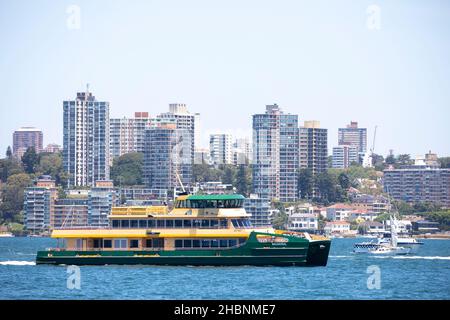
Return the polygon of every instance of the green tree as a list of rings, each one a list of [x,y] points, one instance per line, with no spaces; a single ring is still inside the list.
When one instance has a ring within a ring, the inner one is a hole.
[[[397,156],[397,163],[400,165],[408,165],[412,164],[412,162],[411,158],[409,154],[401,154]]]
[[[311,169],[307,168],[304,168],[299,170],[298,177],[298,192],[301,198],[304,199],[308,199],[312,197],[313,191],[313,175]]]
[[[69,177],[67,172],[65,172],[63,168],[62,155],[61,153],[39,153],[39,163],[35,166],[35,171],[37,175],[50,175],[55,181],[57,185],[61,185],[65,187],[67,186],[68,177]]]
[[[227,165],[225,165],[223,171],[222,179],[222,183],[226,184],[230,184],[235,185],[235,182],[236,170],[235,166]]]
[[[318,189],[319,195],[319,201],[324,204],[327,204],[336,200],[335,187],[335,181],[333,181],[333,177],[325,171],[315,176],[314,181],[315,179],[315,184]]]
[[[26,151],[22,157],[22,162],[26,173],[31,174],[35,173],[35,168],[39,162],[39,157],[37,153],[36,152],[34,147],[29,147]]]
[[[23,168],[21,164],[16,158],[12,157],[10,158],[0,159],[0,179],[2,182],[6,182],[8,178],[12,175],[22,173],[24,172]]]
[[[342,189],[347,190],[351,187],[350,179],[349,179],[348,175],[344,172],[342,172],[338,177],[339,185],[340,185]]]
[[[142,184],[143,164],[143,153],[128,153],[114,159],[113,164],[111,168],[111,178],[115,185],[123,185],[127,186],[138,185]]]
[[[438,161],[440,164],[441,168],[450,168],[450,157],[442,157],[438,159]]]
[[[193,167],[193,179],[195,183],[200,182],[213,181],[217,181],[221,180],[222,172],[223,171],[210,165],[203,163],[205,164],[194,164]]]
[[[272,203],[272,207],[275,207],[278,211],[274,216],[272,219],[272,224],[275,229],[285,229],[288,221],[288,217],[286,213],[284,205],[280,202],[279,201],[275,201]]]
[[[391,154],[386,157],[385,162],[388,165],[395,165],[397,164],[397,160],[393,154]]]
[[[249,194],[251,189],[250,188],[251,183],[250,180],[251,175],[249,175],[249,173],[248,166],[244,165],[239,165],[239,168],[236,177],[236,185],[237,193],[241,194],[247,197]]]
[[[23,208],[24,198],[24,189],[32,185],[32,180],[29,175],[22,173],[13,175],[8,178],[7,182],[3,188],[2,197],[2,203],[0,206],[1,219],[4,221],[14,222],[12,221],[20,222],[22,221],[17,221],[20,213]]]
[[[11,147],[9,146],[7,147],[6,156],[9,160],[10,159],[12,158],[12,154]]]
[[[376,171],[383,171],[385,168],[384,157],[380,155],[377,154],[373,154],[372,157],[372,164]]]

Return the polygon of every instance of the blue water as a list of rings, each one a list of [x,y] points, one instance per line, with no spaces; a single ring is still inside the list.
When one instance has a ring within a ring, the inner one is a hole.
[[[67,288],[67,266],[34,265],[35,252],[55,245],[55,240],[44,238],[0,238],[0,299],[450,299],[450,240],[426,240],[417,253],[409,256],[379,257],[351,254],[353,243],[362,239],[333,239],[328,266],[308,268],[302,267],[187,267],[123,266],[81,266],[81,290]],[[367,272],[368,266],[378,266],[380,271],[380,289],[368,289],[367,283],[370,276]]]

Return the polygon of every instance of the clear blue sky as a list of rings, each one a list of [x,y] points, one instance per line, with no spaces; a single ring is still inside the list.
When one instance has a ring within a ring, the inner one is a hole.
[[[369,130],[369,147],[374,126],[379,125],[375,151],[386,155],[391,148],[396,153],[423,154],[431,149],[441,155],[450,155],[450,2],[445,0],[339,1],[190,0],[186,1],[160,0],[150,1],[122,0],[57,1],[51,0],[0,0],[0,36],[2,43],[0,53],[0,151],[3,155],[7,146],[12,144],[12,131],[21,126],[37,126],[44,131],[44,143],[62,143],[62,100],[73,98],[88,82],[97,98],[110,101],[111,117],[131,116],[134,111],[148,111],[153,115],[167,110],[170,102],[186,103],[191,111],[201,113],[203,132],[231,130],[238,132],[251,132],[251,114],[264,112],[266,104],[278,103],[286,112],[299,114],[299,120],[320,120],[323,127],[329,128],[329,148],[337,144],[337,129],[354,119]],[[380,8],[380,30],[367,28],[368,6],[374,4]],[[79,5],[81,21],[79,29],[67,28],[68,6]]]

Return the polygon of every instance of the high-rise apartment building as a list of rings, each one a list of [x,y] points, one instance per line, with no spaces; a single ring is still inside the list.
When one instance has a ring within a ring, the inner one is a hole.
[[[194,164],[208,164],[208,165],[212,164],[210,150],[206,148],[196,148],[194,154]]]
[[[150,118],[148,112],[135,112],[134,118],[114,118],[110,119],[110,161],[112,162],[114,158],[118,157],[124,154],[134,152],[144,152],[144,146],[145,130],[150,127]]]
[[[232,135],[228,134],[210,134],[210,152],[211,160],[215,165],[226,164],[233,164],[233,146]]]
[[[109,132],[109,102],[103,101],[97,101],[90,91],[77,93],[76,100],[63,101],[64,115],[64,137],[63,156],[64,170],[69,173],[69,186],[93,186],[97,180],[108,180],[110,171]]]
[[[191,187],[192,173],[192,159],[191,154],[192,140],[193,136],[189,130],[177,128],[177,121],[174,119],[167,118],[165,119],[158,119],[154,121],[151,128],[146,130],[144,156],[144,178],[149,188],[173,192],[175,188],[181,189],[180,180],[187,191]]]
[[[367,128],[358,128],[358,122],[351,121],[349,125],[345,128],[338,128],[338,145],[349,145],[357,147],[358,153],[362,155],[367,152]]]
[[[328,164],[328,130],[320,127],[320,121],[305,121],[304,126],[300,128],[299,148],[300,160],[300,168],[306,168],[310,169],[313,175],[326,171]]]
[[[339,145],[341,146],[333,147],[332,162],[332,167],[334,168],[338,168],[342,169],[350,167],[354,162],[358,163],[359,159],[358,155],[358,151],[357,147],[349,145]]]
[[[253,114],[253,191],[262,198],[271,199],[278,199],[284,202],[296,201],[298,196],[297,189],[297,175],[299,164],[299,138],[298,115],[284,114],[278,106],[275,104],[266,106],[266,114]]]
[[[52,143],[53,144],[49,144],[44,148],[43,152],[50,153],[58,153],[62,151],[62,149],[60,145]]]
[[[450,169],[446,169],[424,165],[414,165],[396,169],[391,168],[384,170],[383,182],[384,190],[395,199],[404,201],[409,203],[430,202],[450,209]]]
[[[192,164],[194,161],[194,156],[195,146],[198,141],[200,135],[198,131],[197,123],[200,115],[197,113],[190,113],[187,108],[186,104],[172,103],[174,104],[169,104],[169,112],[160,114],[157,118],[164,121],[176,121],[176,129],[182,129],[184,133],[190,135],[191,146],[189,150],[185,150],[185,152],[190,152],[191,162]],[[185,155],[186,157],[189,155]]]
[[[245,199],[244,203],[244,207],[247,213],[251,215],[250,220],[253,227],[271,227],[270,206],[270,200],[266,198],[260,198],[257,194],[252,194],[247,198]]]
[[[251,164],[253,156],[252,145],[251,141],[246,137],[247,138],[240,138],[236,139],[233,145],[233,164],[235,165],[246,164]]]
[[[108,216],[110,215],[112,207],[119,205],[119,201],[118,192],[114,188],[112,181],[96,181],[95,186],[89,191],[88,198],[88,225],[96,227],[107,227],[109,224]]]
[[[36,183],[36,185],[25,189],[24,194],[24,224],[26,229],[32,234],[39,234],[45,231],[49,231],[54,223],[54,201],[58,198],[58,193],[55,185],[55,181],[49,176],[42,176]]]
[[[23,127],[13,132],[13,152],[14,156],[20,159],[29,147],[34,147],[36,153],[42,152],[43,148],[43,135],[42,131],[36,128],[30,127]]]

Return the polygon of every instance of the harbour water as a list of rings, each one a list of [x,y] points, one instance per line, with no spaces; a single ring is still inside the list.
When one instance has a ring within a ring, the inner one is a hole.
[[[55,246],[55,240],[46,238],[0,238],[0,299],[220,299],[403,299],[450,299],[450,240],[425,240],[417,253],[405,256],[373,256],[352,254],[352,245],[362,239],[333,239],[328,263],[326,267],[202,267],[127,266],[80,266],[80,289],[69,289],[67,283],[70,274],[65,266],[34,265],[36,251]],[[372,281],[379,270],[379,286],[374,286]]]

